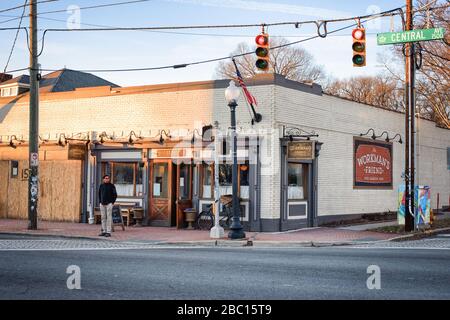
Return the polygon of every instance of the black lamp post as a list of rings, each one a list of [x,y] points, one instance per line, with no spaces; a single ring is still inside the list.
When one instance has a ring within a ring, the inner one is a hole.
[[[238,183],[237,148],[236,123],[236,115],[235,113],[237,105],[237,101],[239,97],[240,93],[240,89],[236,87],[234,81],[230,81],[230,85],[228,87],[225,91],[225,96],[231,111],[231,129],[232,151],[233,164],[232,171],[232,201],[233,217],[228,238],[233,239],[240,239],[245,238],[245,234],[242,226],[240,220],[240,206],[238,196]]]

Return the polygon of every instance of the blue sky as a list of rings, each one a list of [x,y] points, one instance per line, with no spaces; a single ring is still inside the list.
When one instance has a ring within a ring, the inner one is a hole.
[[[97,69],[153,67],[185,63],[227,56],[235,49],[238,43],[245,42],[253,46],[255,36],[260,32],[260,28],[235,29],[184,30],[191,35],[184,34],[141,31],[127,32],[70,32],[59,33],[51,32],[47,34],[43,53],[39,60],[43,69],[57,69],[65,67],[73,69]],[[405,0],[361,1],[315,1],[271,0],[257,1],[235,0],[156,0],[147,2],[81,11],[80,22],[83,29],[91,24],[109,26],[157,26],[231,24],[253,24],[289,21],[316,20],[362,15],[379,10],[383,11],[404,5]],[[368,63],[366,68],[353,68],[351,60],[351,29],[338,34],[306,42],[300,45],[314,56],[315,63],[322,65],[328,74],[338,78],[379,73],[383,70],[377,58],[379,54],[389,53],[389,47],[376,47],[376,33],[390,31],[390,18],[383,18],[365,25],[368,33],[367,54]],[[113,73],[97,73],[102,77],[123,86],[177,82],[209,80],[213,78],[217,62],[173,70]],[[38,12],[66,9],[72,5],[81,7],[107,3],[120,2],[125,0],[61,0],[56,2],[41,4]],[[317,33],[311,26],[303,26],[298,29],[290,27],[270,27],[268,31],[271,36],[283,36],[293,42]],[[27,67],[28,61],[25,35],[22,31],[18,39],[15,51],[9,66],[9,70]],[[43,15],[39,18],[39,29],[54,28],[66,28],[71,15],[65,12]],[[0,31],[0,68],[2,72],[14,38],[14,31]],[[0,13],[0,27],[17,27],[18,20],[2,23],[21,14],[21,10]],[[24,0],[1,0],[0,10],[23,4]],[[340,28],[350,23],[330,23],[329,30]],[[401,28],[398,16],[395,20],[395,29]],[[26,27],[30,23],[27,16],[23,22]]]

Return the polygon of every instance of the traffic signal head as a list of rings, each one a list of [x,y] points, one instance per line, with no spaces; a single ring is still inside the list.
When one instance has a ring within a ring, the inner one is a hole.
[[[265,33],[260,33],[255,39],[255,40],[257,47],[255,53],[257,57],[256,66],[259,70],[266,71],[269,69],[269,35]]]
[[[352,33],[353,43],[352,48],[353,52],[353,56],[352,60],[353,62],[353,66],[357,67],[361,67],[366,66],[366,40],[365,29],[363,28],[355,28]]]

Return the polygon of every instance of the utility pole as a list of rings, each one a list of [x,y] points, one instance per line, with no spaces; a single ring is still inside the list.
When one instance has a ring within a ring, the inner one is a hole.
[[[415,187],[415,166],[414,157],[415,151],[414,147],[415,121],[415,94],[414,90],[415,82],[415,47],[414,43],[406,43],[405,48],[406,61],[405,68],[405,123],[405,231],[408,232],[414,230],[414,221],[415,205],[414,201]],[[412,9],[413,7],[412,0],[406,0],[406,31],[413,30],[413,18]]]
[[[37,230],[37,218],[38,194],[38,177],[39,155],[39,143],[38,139],[39,133],[39,122],[38,118],[39,114],[39,97],[38,68],[37,43],[37,0],[30,0],[29,8],[30,8],[30,41],[31,46],[30,67],[30,96],[29,119],[29,160],[30,172],[28,184],[28,214],[29,222],[28,229],[33,230]]]

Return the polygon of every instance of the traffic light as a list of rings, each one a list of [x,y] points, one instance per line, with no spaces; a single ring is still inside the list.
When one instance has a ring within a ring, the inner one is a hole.
[[[354,68],[355,67],[361,67],[366,66],[366,44],[365,29],[360,27],[355,29],[354,29],[352,33],[353,43],[352,47],[353,51],[353,57],[352,59]]]
[[[266,71],[269,69],[269,35],[266,33],[262,32],[262,33],[258,35],[255,39],[257,46],[256,50],[255,52],[257,57],[256,66],[259,70]]]

